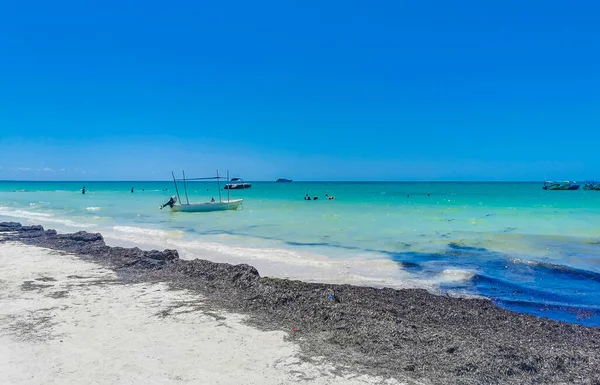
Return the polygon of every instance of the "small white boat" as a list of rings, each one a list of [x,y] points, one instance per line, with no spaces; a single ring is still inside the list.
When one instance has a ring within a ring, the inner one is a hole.
[[[243,199],[237,199],[233,200],[229,199],[229,192],[227,195],[227,200],[224,200],[221,195],[221,191],[219,181],[222,177],[218,176],[218,169],[216,177],[193,178],[185,178],[185,172],[183,172],[183,184],[186,202],[187,203],[183,203],[180,197],[177,181],[173,172],[172,173],[175,188],[177,195],[171,197],[169,201],[159,207],[162,208],[169,206],[172,212],[185,212],[189,213],[206,212],[233,210],[237,210],[243,202]],[[200,203],[190,203],[188,198],[187,189],[187,181],[196,181],[198,180],[216,180],[218,185],[219,199],[212,198],[211,201]]]
[[[174,204],[170,211],[179,212],[210,212],[215,211],[236,210],[239,208],[243,200],[238,198],[237,200],[208,202],[201,203],[181,204]]]

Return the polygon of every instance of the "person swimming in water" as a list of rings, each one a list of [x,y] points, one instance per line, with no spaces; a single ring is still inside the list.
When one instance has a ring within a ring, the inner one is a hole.
[[[215,198],[213,198],[215,197],[211,198],[211,202],[215,202]]]
[[[311,200],[311,198],[307,193],[304,198],[304,200]]]

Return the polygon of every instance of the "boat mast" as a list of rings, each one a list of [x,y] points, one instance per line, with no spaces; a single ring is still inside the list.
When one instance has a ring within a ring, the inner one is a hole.
[[[228,203],[230,200],[230,189],[228,189]],[[229,182],[229,170],[227,170],[227,182]]]
[[[181,202],[181,199],[180,198],[178,189],[175,176],[174,175],[173,171],[172,170],[172,175],[175,186],[178,199],[179,202]]]
[[[184,170],[182,170],[183,175],[184,189],[187,203],[189,206],[189,201],[187,192],[187,188],[185,174]]]
[[[220,185],[218,169],[217,170],[217,179],[216,177],[218,185],[219,201],[222,202],[221,195]]]

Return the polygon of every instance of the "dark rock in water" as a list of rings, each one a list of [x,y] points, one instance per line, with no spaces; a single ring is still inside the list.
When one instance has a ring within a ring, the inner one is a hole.
[[[233,265],[202,260],[180,260],[176,250],[153,251],[107,246],[101,235],[82,232],[71,234],[57,234],[40,226],[24,227],[14,223],[0,223],[0,232],[9,240],[71,252],[108,264],[117,270],[124,280],[158,280],[170,283],[173,287],[198,291],[207,303],[219,308],[249,315],[249,323],[264,329],[293,331],[293,337],[308,357],[323,356],[334,364],[364,373],[396,378],[411,383],[413,379],[428,384],[600,384],[600,329],[548,320],[499,308],[488,300],[457,298],[435,295],[424,290],[412,289],[397,290],[345,285],[329,285],[262,277],[254,267],[247,265]],[[30,282],[24,289],[42,290]]]

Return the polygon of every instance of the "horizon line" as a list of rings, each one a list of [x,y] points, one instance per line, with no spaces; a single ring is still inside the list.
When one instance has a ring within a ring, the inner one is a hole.
[[[282,184],[297,183],[543,183],[543,180],[292,180],[292,182],[286,182]],[[161,183],[168,182],[172,183],[172,180],[29,180],[7,179],[0,179],[0,183],[5,182],[27,182],[56,183],[95,183],[99,182],[108,183],[120,183],[129,182],[146,183],[159,182]],[[281,183],[274,180],[258,180],[244,179],[245,182],[264,183]],[[191,183],[215,183],[212,181],[186,180]],[[222,181],[226,183],[231,181]]]

